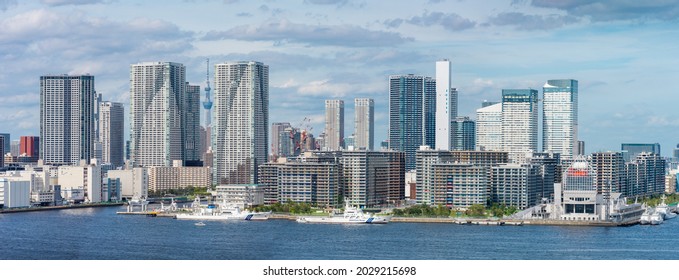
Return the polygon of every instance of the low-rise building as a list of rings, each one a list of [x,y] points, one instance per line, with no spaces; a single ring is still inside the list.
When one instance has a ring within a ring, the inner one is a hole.
[[[144,198],[148,197],[149,183],[148,172],[147,168],[139,167],[133,169],[121,170],[112,170],[108,172],[106,180],[119,180],[120,199],[130,199],[136,195]]]
[[[264,190],[257,185],[245,184],[232,184],[228,185],[218,185],[213,193],[220,202],[232,207],[237,207],[240,209],[250,208],[264,204]]]
[[[58,166],[58,183],[61,187],[63,197],[76,201],[80,199],[79,190],[83,190],[83,201],[93,203],[102,202],[102,183],[101,168],[96,163],[94,159],[92,164],[87,164],[83,161],[80,166]]]
[[[22,179],[16,179],[0,178],[0,208],[13,208],[28,207],[31,205],[30,202],[31,195],[30,194],[30,181],[20,180]]]
[[[172,189],[180,189],[190,187],[202,187],[207,188],[212,185],[211,172],[210,167],[190,166],[182,166],[180,159],[173,162],[173,167],[148,167],[148,183],[149,191],[157,192],[158,191],[166,191]]]

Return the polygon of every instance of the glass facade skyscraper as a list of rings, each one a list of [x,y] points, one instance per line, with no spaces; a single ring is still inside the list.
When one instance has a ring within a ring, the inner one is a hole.
[[[536,152],[538,147],[538,94],[537,90],[529,89],[502,89],[502,143],[504,151],[508,152],[510,161],[516,163],[520,163],[525,162],[526,155],[530,152]]]
[[[562,159],[572,159],[577,154],[578,148],[578,80],[565,79],[563,80],[548,80],[543,89],[543,138],[542,147],[545,152],[559,153]]]
[[[428,145],[434,148],[435,140],[435,115],[436,101],[435,80],[430,77],[421,76],[409,74],[410,75],[393,75],[389,77],[389,148],[397,151],[401,151],[405,152],[405,162],[406,170],[411,170],[415,169],[415,154],[421,145]]]
[[[476,127],[475,122],[468,117],[457,117],[452,121],[451,130],[452,145],[451,150],[464,150],[471,151],[475,150],[475,129]]]
[[[624,160],[627,162],[634,160],[639,154],[643,153],[647,153],[661,155],[660,147],[660,143],[621,143],[621,149],[623,156]]]

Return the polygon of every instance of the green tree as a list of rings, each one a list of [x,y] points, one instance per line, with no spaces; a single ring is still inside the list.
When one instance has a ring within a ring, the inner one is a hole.
[[[469,207],[466,212],[466,215],[471,216],[476,216],[474,217],[480,216],[484,216],[485,214],[485,206],[484,206],[480,204],[474,204]]]

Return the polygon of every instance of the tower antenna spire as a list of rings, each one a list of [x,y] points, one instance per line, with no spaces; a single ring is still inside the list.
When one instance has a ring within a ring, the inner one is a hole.
[[[210,58],[206,59],[206,76],[205,97],[205,101],[203,102],[203,106],[206,111],[206,129],[208,128],[207,127],[211,126],[211,108],[213,104],[212,100],[211,99],[211,92],[209,76],[209,59]]]

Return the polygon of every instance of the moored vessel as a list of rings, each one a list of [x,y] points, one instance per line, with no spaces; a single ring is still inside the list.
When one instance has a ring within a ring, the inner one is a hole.
[[[645,212],[641,215],[640,220],[640,224],[642,225],[646,225],[650,224],[651,218],[652,213],[653,215],[653,208],[649,207],[650,208],[646,208]]]
[[[653,225],[658,225],[663,223],[664,219],[662,214],[656,211],[650,217],[650,224]]]
[[[661,201],[661,203],[656,206],[656,212],[657,212],[661,214],[665,220],[670,219],[671,219],[677,216],[677,214],[676,214],[671,211],[669,206],[665,203],[666,197],[664,194]]]
[[[237,220],[258,221],[267,220],[272,212],[254,212],[246,210],[242,210],[238,207],[230,206],[224,203],[220,204],[215,204],[201,205],[199,196],[198,196],[192,204],[192,213],[180,213],[175,216],[176,219],[187,220]]]
[[[296,222],[303,223],[311,223],[334,224],[384,224],[388,223],[390,217],[376,216],[371,214],[367,214],[363,212],[360,208],[349,206],[348,203],[345,207],[344,213],[341,215],[336,215],[324,217],[313,217],[307,216],[298,218]]]

